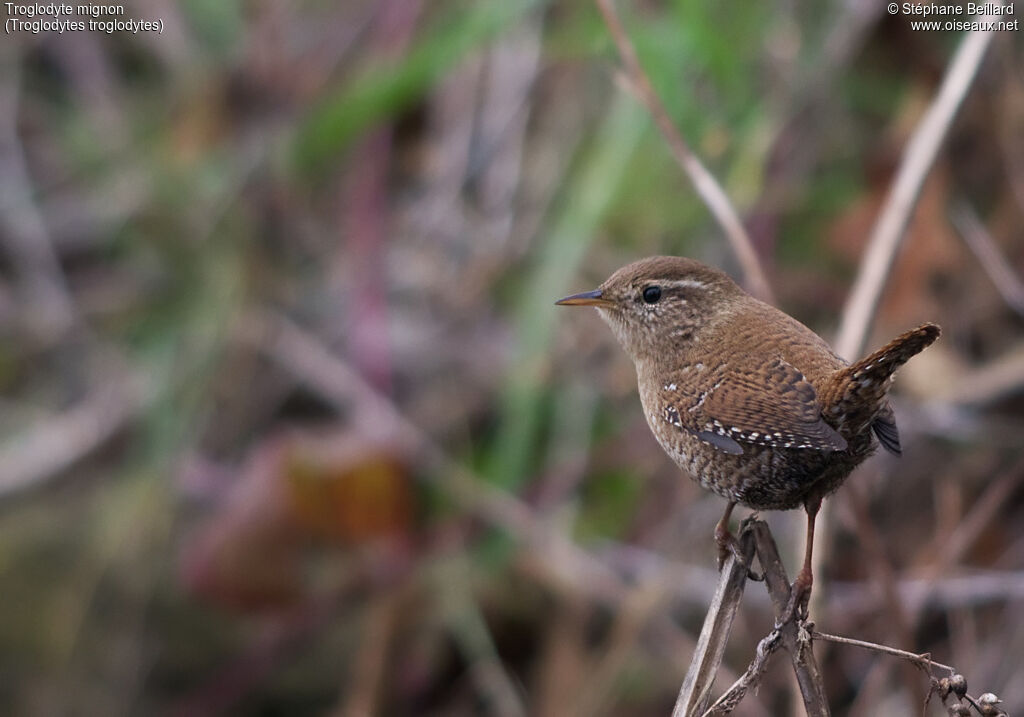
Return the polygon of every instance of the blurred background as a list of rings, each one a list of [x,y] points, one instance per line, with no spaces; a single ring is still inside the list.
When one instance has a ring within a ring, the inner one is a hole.
[[[619,265],[652,253],[686,254],[740,275],[726,243],[639,104],[617,79],[618,56],[594,4],[556,0],[137,1],[124,17],[164,21],[164,33],[10,33],[0,44],[0,710],[17,715],[669,715],[717,580],[712,532],[724,504],[679,473],[649,435],[636,394],[634,370],[594,312],[553,307],[555,298],[594,287]],[[929,177],[871,333],[871,348],[926,319],[943,325],[943,339],[901,371],[894,397],[905,456],[871,458],[835,497],[815,621],[820,629],[925,653],[962,671],[972,694],[996,692],[1010,713],[1024,708],[1024,337],[1024,33],[998,32]],[[625,26],[670,114],[743,215],[782,308],[831,338],[898,161],[962,36],[918,31],[874,0],[754,3],[620,0]],[[929,683],[921,673],[864,650],[820,644],[816,647],[835,714],[918,714]],[[750,584],[715,692],[742,672],[773,618],[764,588]],[[779,655],[737,715],[802,714],[787,657]],[[804,516],[768,514],[791,573],[803,548]]]

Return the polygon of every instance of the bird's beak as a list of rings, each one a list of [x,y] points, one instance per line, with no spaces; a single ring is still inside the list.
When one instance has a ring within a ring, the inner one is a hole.
[[[603,299],[601,289],[571,295],[554,302],[558,305],[577,306],[610,306],[614,303],[607,299]]]

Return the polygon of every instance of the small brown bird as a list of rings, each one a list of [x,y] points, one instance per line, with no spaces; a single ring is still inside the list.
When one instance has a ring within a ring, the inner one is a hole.
[[[673,460],[703,486],[729,501],[715,532],[720,567],[729,551],[738,554],[736,541],[728,529],[729,514],[737,503],[759,510],[782,510],[804,507],[808,515],[805,561],[794,586],[789,611],[805,613],[812,582],[811,563],[814,523],[822,498],[838,488],[851,471],[877,448],[876,441],[897,456],[901,452],[899,436],[887,394],[895,370],[938,338],[941,329],[928,323],[902,335],[851,366],[833,352],[822,338],[793,318],[747,294],[723,272],[687,258],[660,256],[639,260],[616,271],[599,289],[562,298],[557,305],[595,306],[635,364],[643,410],[656,439]]]

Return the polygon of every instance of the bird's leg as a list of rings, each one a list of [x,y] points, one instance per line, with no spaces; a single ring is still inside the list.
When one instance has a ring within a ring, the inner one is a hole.
[[[715,541],[718,547],[718,569],[722,570],[730,554],[734,555],[740,564],[747,566],[748,578],[754,581],[761,581],[765,577],[754,572],[750,568],[740,549],[739,542],[729,529],[729,520],[736,503],[735,501],[729,501],[722,517],[716,525],[714,533]]]
[[[742,561],[743,557],[739,549],[738,541],[729,529],[729,520],[732,512],[736,504],[734,501],[729,501],[722,517],[716,525],[714,533],[715,541],[718,547],[718,565],[719,571],[721,571],[730,553],[736,556],[738,560]]]
[[[821,504],[821,496],[808,500],[805,504],[805,509],[807,513],[807,530],[804,562],[801,570],[792,586],[790,598],[785,611],[782,616],[784,622],[793,619],[806,620],[808,604],[813,583],[812,560],[815,520]]]

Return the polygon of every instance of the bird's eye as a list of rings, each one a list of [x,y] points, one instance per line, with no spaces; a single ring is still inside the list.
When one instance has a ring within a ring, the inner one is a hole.
[[[643,290],[642,295],[644,302],[648,304],[655,304],[660,300],[662,292],[660,286],[648,286]]]

